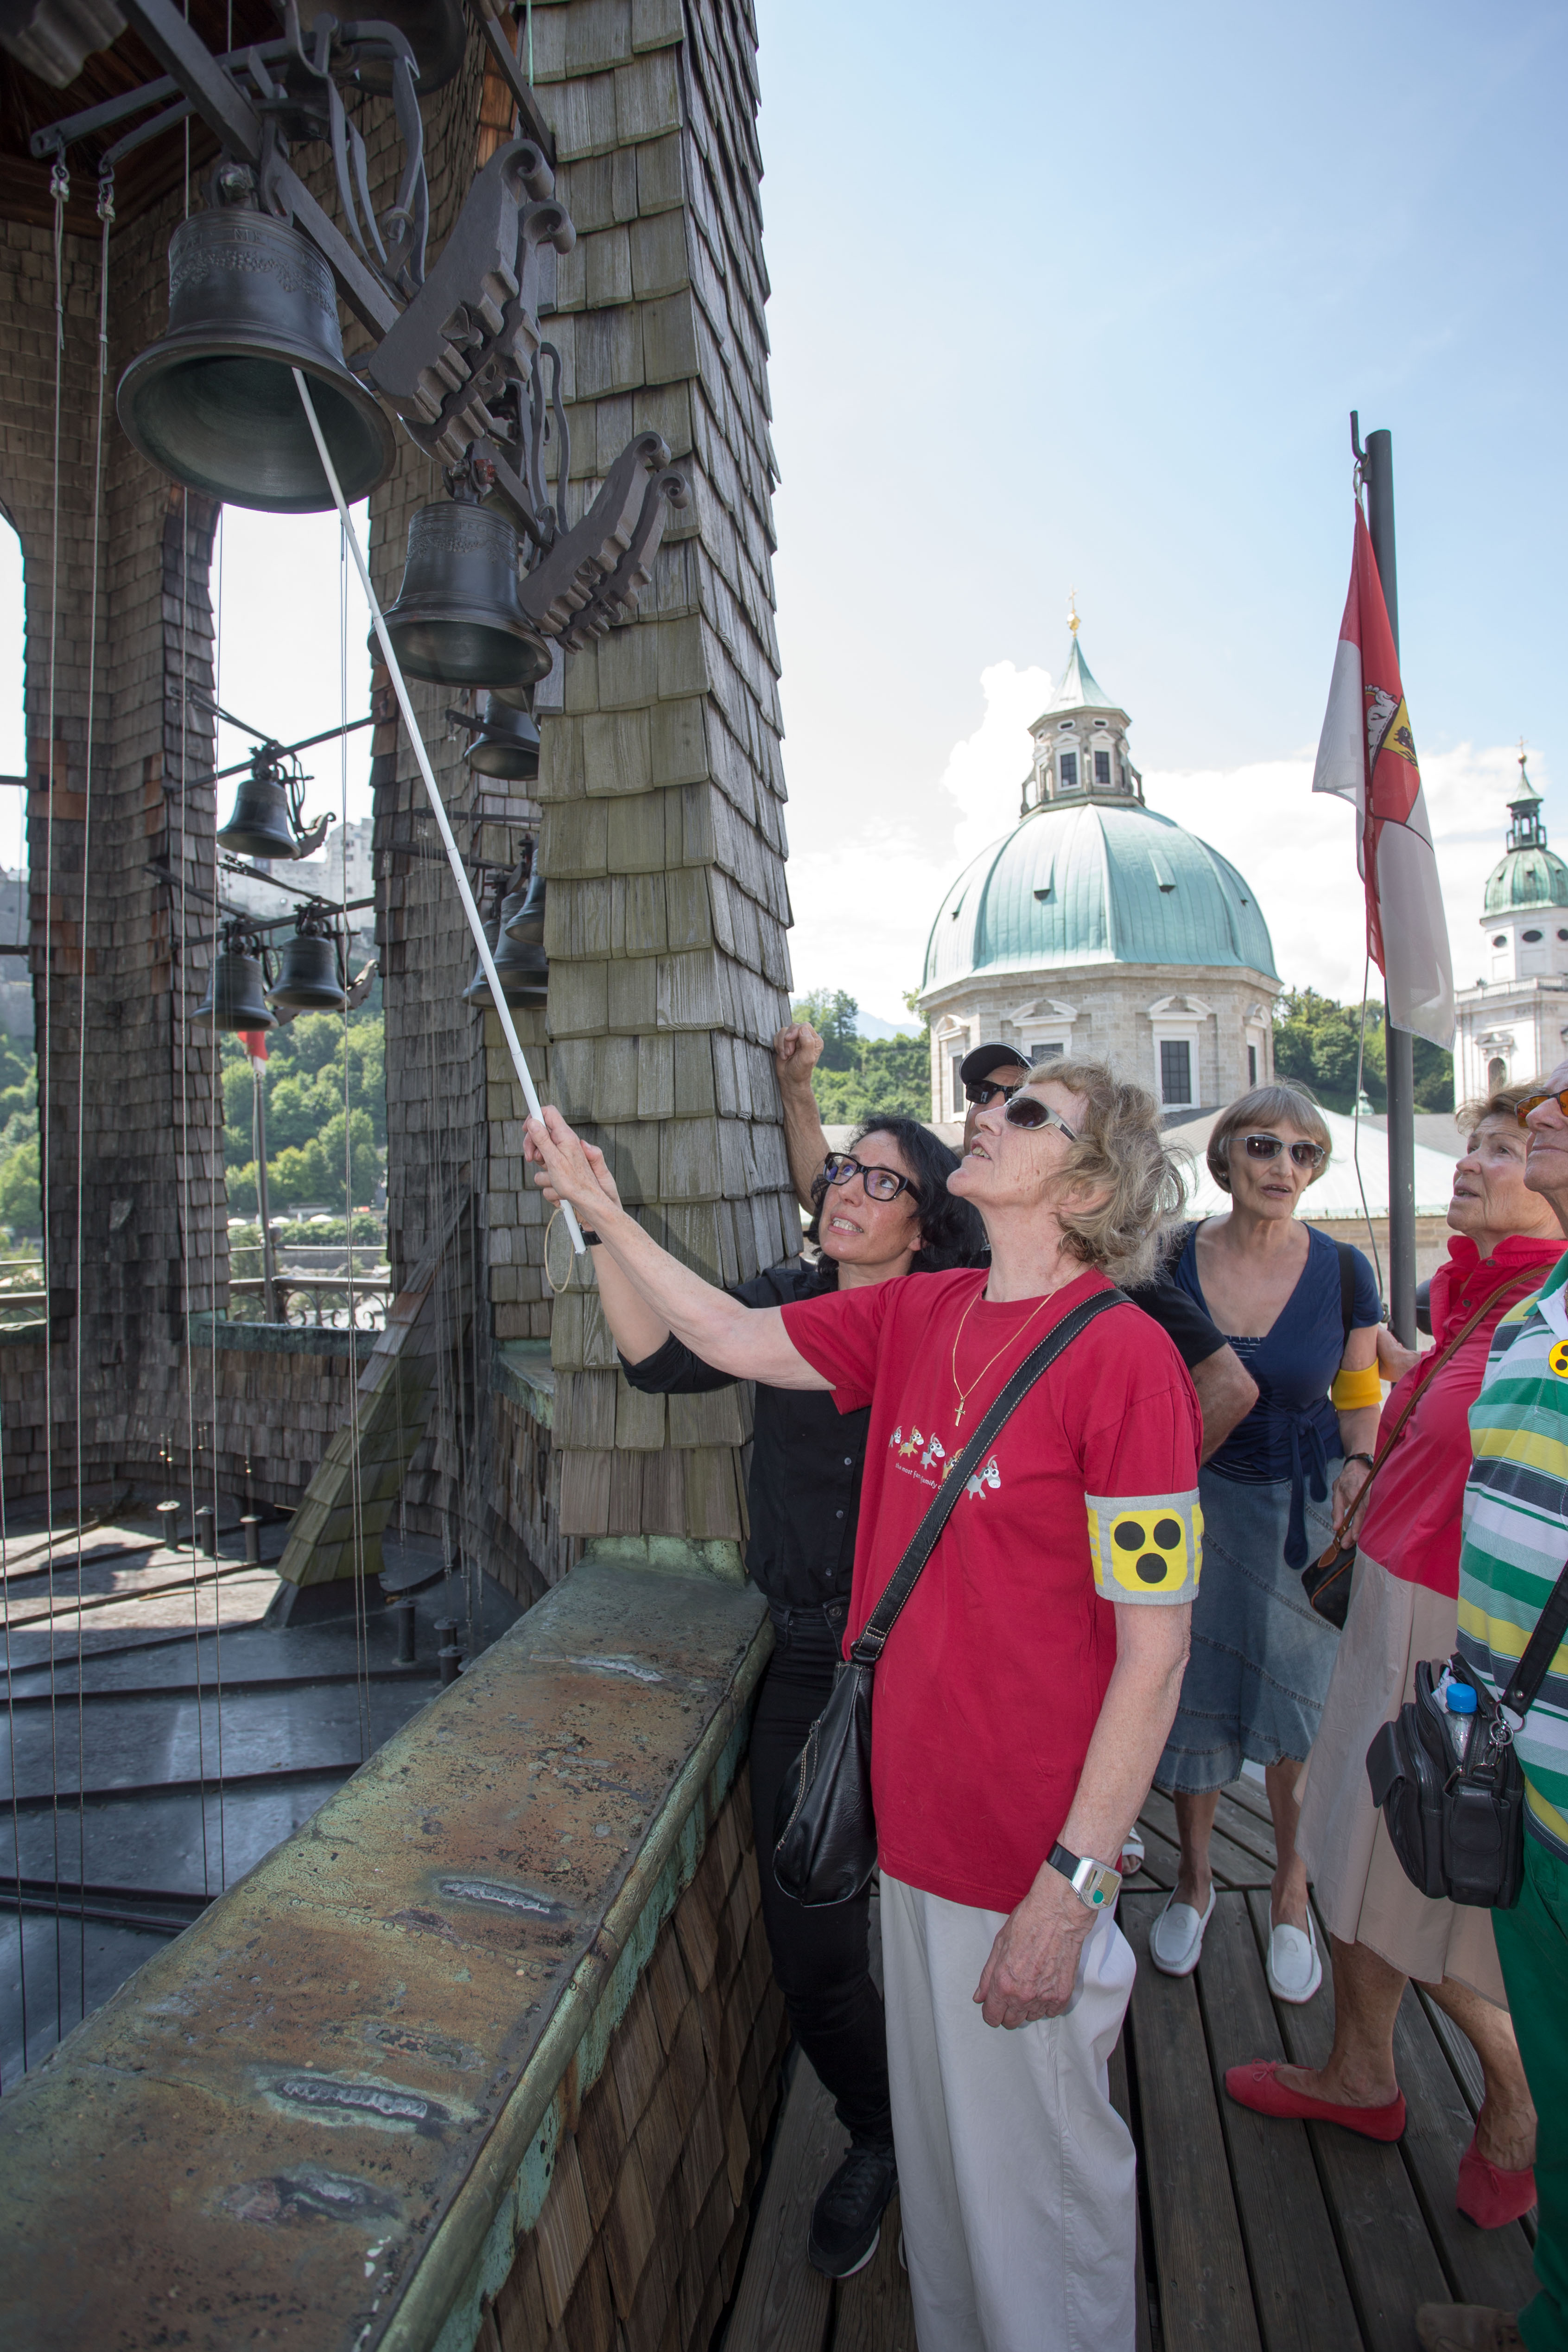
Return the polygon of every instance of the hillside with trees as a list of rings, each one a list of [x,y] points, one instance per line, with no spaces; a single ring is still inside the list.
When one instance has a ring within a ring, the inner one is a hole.
[[[876,1115],[903,1115],[925,1121],[931,1118],[930,1036],[926,1026],[889,1039],[863,1039],[855,1031],[860,1007],[847,992],[816,988],[805,992],[793,1004],[794,1018],[810,1022],[824,1038],[824,1053],[814,1075],[814,1088],[824,1124],[857,1125]]]
[[[1274,1036],[1274,1066],[1277,1076],[1305,1084],[1328,1109],[1348,1114],[1354,1108],[1361,1004],[1345,1005],[1309,987],[1288,990],[1278,1002]],[[1418,1035],[1414,1042],[1415,1101],[1417,1111],[1439,1112],[1454,1108],[1453,1055]],[[1367,1001],[1363,1084],[1374,1113],[1386,1109],[1385,1045],[1383,1003]]]

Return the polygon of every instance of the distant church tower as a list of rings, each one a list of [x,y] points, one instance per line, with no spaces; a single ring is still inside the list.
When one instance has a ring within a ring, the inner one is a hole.
[[[1457,990],[1456,1086],[1458,1102],[1482,1096],[1499,1085],[1520,1083],[1549,1072],[1568,1052],[1568,865],[1549,848],[1540,797],[1529,781],[1521,744],[1520,792],[1512,803],[1504,856],[1488,877],[1484,896],[1482,970],[1472,987]]]
[[[1267,925],[1247,880],[1212,846],[1144,804],[1142,780],[1128,751],[1129,714],[1097,683],[1082,654],[1076,611],[1070,614],[1071,644],[1059,688],[1029,730],[1033,751],[1016,829],[990,845],[952,881],[931,929],[919,1001],[931,1025],[933,1118],[963,1118],[964,1105],[957,1070],[971,1047],[987,1041],[1016,1046],[1026,1064],[1059,1055],[1101,1057],[1150,1089],[1171,1120],[1224,1104],[1272,1074],[1272,1010],[1280,987]]]

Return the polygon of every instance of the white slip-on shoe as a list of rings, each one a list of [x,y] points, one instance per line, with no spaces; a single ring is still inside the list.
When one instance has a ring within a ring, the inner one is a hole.
[[[1265,1972],[1269,1989],[1275,1998],[1294,2006],[1310,2001],[1322,1981],[1322,1967],[1312,1916],[1309,1908],[1307,1933],[1287,1924],[1273,1927]]]
[[[1205,1929],[1215,1906],[1215,1892],[1212,1885],[1207,1905],[1201,1916],[1192,1906],[1174,1903],[1173,1894],[1155,1921],[1150,1938],[1150,1953],[1156,1969],[1172,1977],[1185,1977],[1194,1972],[1198,1965]]]

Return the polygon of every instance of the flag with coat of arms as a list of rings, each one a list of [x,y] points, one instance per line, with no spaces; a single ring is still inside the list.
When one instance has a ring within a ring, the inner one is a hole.
[[[1387,1017],[1392,1024],[1448,1048],[1456,1024],[1451,959],[1436,858],[1398,659],[1368,527],[1357,503],[1352,574],[1311,788],[1352,802],[1358,814],[1358,865],[1364,882],[1368,950],[1384,977]]]

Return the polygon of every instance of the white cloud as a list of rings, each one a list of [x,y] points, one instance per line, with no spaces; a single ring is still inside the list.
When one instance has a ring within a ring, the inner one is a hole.
[[[985,714],[973,732],[952,746],[941,780],[953,819],[944,837],[906,824],[867,829],[821,850],[797,841],[788,872],[796,923],[790,948],[796,984],[846,987],[866,1011],[892,1021],[903,1020],[902,992],[918,984],[929,928],[946,889],[963,865],[1017,822],[1020,782],[1028,765],[1027,727],[1048,698],[1051,680],[1044,670],[1001,661],[981,672]],[[1364,950],[1363,900],[1355,862],[1352,814],[1342,802],[1310,794],[1313,752],[1307,751],[1226,770],[1150,772],[1144,776],[1147,803],[1218,848],[1249,881],[1270,928],[1280,977],[1347,1000],[1360,992]],[[1507,747],[1462,745],[1423,758],[1423,775],[1444,891],[1457,980],[1463,986],[1475,976],[1483,880],[1500,851],[1508,797],[1517,787],[1516,754]]]

